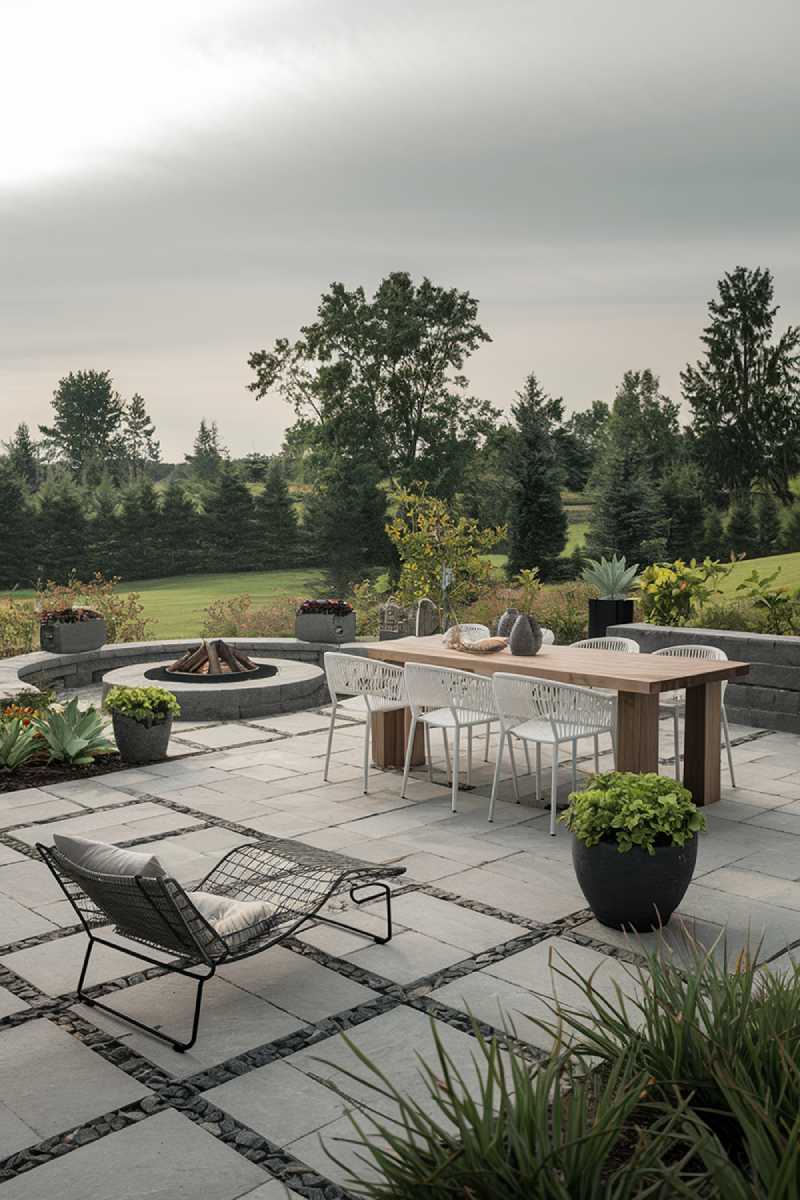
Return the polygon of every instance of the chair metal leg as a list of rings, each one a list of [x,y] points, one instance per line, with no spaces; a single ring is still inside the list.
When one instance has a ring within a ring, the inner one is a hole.
[[[369,769],[370,749],[371,723],[371,718],[369,710],[365,724],[364,749],[363,767],[364,773],[364,779],[363,794],[368,794]]]
[[[594,737],[594,768],[595,774],[599,774],[600,769],[599,760],[599,735],[595,734]]]
[[[527,773],[529,776],[532,772],[529,745],[527,739],[523,739],[523,743],[526,762]]]
[[[577,739],[573,739],[571,749],[571,766],[572,792],[577,791]]]
[[[556,827],[555,829],[557,806],[558,780],[558,744],[554,742],[551,772],[551,795],[550,836],[556,836]]]
[[[471,786],[472,776],[473,731],[471,724],[467,729],[467,754],[466,777],[466,782],[467,786]]]
[[[536,796],[538,801],[542,793],[541,782],[541,743],[537,742],[536,745]]]
[[[429,781],[433,782],[433,769],[431,745],[430,733],[430,729],[426,722],[424,724],[424,732],[426,757]]]
[[[515,803],[519,804],[521,803],[519,790],[517,770],[512,737],[512,733],[510,731],[507,735],[508,745],[511,764],[512,780],[515,799]]]
[[[460,728],[457,723],[454,728],[454,742],[452,778],[451,805],[451,812],[456,814],[459,788],[460,764]]]
[[[488,821],[492,822],[494,819],[496,796],[501,769],[503,750],[505,742],[505,734],[501,724],[500,733],[500,739],[497,753],[489,806]]]
[[[680,782],[681,776],[681,756],[680,739],[679,716],[678,709],[676,706],[673,710],[673,728],[674,742],[675,764],[675,779]]]
[[[724,703],[723,702],[721,712],[724,738],[732,787],[736,787],[732,754],[731,742],[727,715]]]
[[[317,913],[309,920],[313,923],[318,922],[351,932],[377,944],[385,944],[389,942],[393,935],[391,899],[392,895],[391,888],[383,883],[375,882],[356,886],[350,889],[350,898],[357,905],[368,904],[382,897],[385,901],[386,935],[379,935],[344,922]],[[377,889],[364,896],[356,895],[365,889]]]
[[[110,1006],[97,999],[87,995],[83,989],[91,955],[95,942],[120,949],[112,943],[89,934],[89,942],[76,989],[78,998],[90,1008],[97,1008],[122,1021],[146,1032],[152,1036],[171,1045],[174,1050],[181,1053],[191,1049],[197,1039],[204,987],[205,983],[214,976],[216,969],[214,965],[206,966],[207,974],[199,976],[191,971],[162,963],[127,948],[126,952],[149,963],[162,967],[169,973],[179,974],[194,981],[196,988],[190,1038],[186,1041],[180,1041],[152,1026]]]
[[[446,769],[448,779],[450,778],[452,769],[447,732],[446,728],[442,727],[442,731],[444,750]]]
[[[337,704],[334,697],[332,707],[331,716],[328,734],[326,755],[323,776],[324,781],[328,782],[328,776],[334,729]]]
[[[484,755],[484,762],[489,762],[489,754],[491,730],[491,724],[487,721]]]
[[[612,760],[615,771],[617,766],[617,744],[616,731],[613,727],[610,731],[612,750]]]
[[[408,739],[407,743],[401,792],[401,798],[405,798],[410,768],[414,742],[417,724],[419,719],[416,713],[412,713]]]

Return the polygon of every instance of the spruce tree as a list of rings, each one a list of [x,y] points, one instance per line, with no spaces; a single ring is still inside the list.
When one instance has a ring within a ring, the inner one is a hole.
[[[671,559],[682,559],[686,561],[704,556],[704,513],[700,500],[703,488],[702,478],[696,465],[690,462],[682,462],[668,468],[662,477],[660,489],[660,502],[667,524],[667,556]]]
[[[66,582],[73,572],[80,578],[86,579],[89,571],[90,544],[88,510],[89,502],[84,488],[65,475],[59,474],[48,479],[37,495],[35,562],[35,577],[41,581],[52,580],[59,583]]]
[[[781,537],[781,549],[786,552],[800,552],[800,500],[796,500],[787,510]]]
[[[259,561],[263,569],[285,568],[296,564],[300,555],[298,522],[281,461],[277,458],[269,465],[262,493],[254,498],[255,518],[259,539]]]
[[[242,571],[259,569],[259,539],[255,519],[253,498],[247,485],[233,466],[226,463],[222,467],[217,481],[207,494],[203,527],[203,539],[207,555],[206,569],[210,571]]]
[[[6,452],[6,461],[9,466],[31,491],[35,491],[40,481],[41,471],[41,464],[37,445],[31,437],[29,426],[23,422],[18,425],[12,438],[3,445]]]
[[[556,563],[567,542],[567,519],[561,499],[562,474],[556,450],[554,432],[563,414],[563,402],[547,395],[531,372],[511,409],[517,428],[510,449],[510,470],[514,483],[509,512],[509,544],[507,572],[512,577],[525,568],[538,567],[543,580],[553,576]]]
[[[324,568],[329,586],[338,593],[344,593],[351,583],[363,579],[370,569],[376,566],[384,566],[392,561],[392,550],[385,532],[386,512],[386,496],[380,485],[379,468],[367,459],[337,456],[319,476],[315,488],[306,503],[304,528],[312,560]]]
[[[758,527],[750,493],[741,491],[735,498],[731,508],[725,530],[727,547],[731,554],[755,557],[759,555],[759,540]]]
[[[183,485],[177,480],[172,480],[164,491],[159,524],[159,575],[180,575],[201,569],[203,565],[202,549],[198,544],[200,536],[202,517]]]
[[[148,578],[160,574],[159,529],[161,517],[156,491],[150,481],[142,480],[127,487],[123,490],[116,520],[116,559],[113,572],[126,580]]]
[[[137,392],[125,406],[122,421],[121,441],[124,453],[131,475],[135,479],[141,476],[147,464],[159,462],[160,447],[155,438],[155,427],[146,410],[143,398]]]
[[[2,515],[2,536],[0,540],[0,586],[10,588],[17,586],[29,587],[35,575],[34,554],[34,515],[27,497],[25,486],[17,472],[7,461],[0,460],[0,511]]]
[[[725,546],[725,535],[722,516],[718,509],[712,506],[706,510],[704,517],[701,550],[701,555],[715,560],[727,557]],[[700,553],[696,557],[700,557]]]
[[[203,417],[193,444],[193,453],[185,456],[186,462],[190,464],[193,472],[198,479],[205,482],[212,482],[216,480],[222,468],[227,456],[227,451],[220,441],[217,423],[213,421],[209,424]]]
[[[99,572],[108,578],[119,573],[118,509],[120,500],[119,488],[109,475],[105,475],[91,494],[90,507],[88,558],[89,574]]]
[[[779,506],[772,492],[762,492],[758,498],[756,506],[756,516],[758,531],[759,550],[761,555],[765,556],[777,553],[780,548],[782,534],[782,530]]]

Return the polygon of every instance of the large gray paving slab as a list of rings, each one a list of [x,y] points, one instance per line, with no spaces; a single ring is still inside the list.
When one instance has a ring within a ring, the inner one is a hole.
[[[49,902],[63,899],[64,893],[46,865],[40,861],[27,859],[19,863],[0,867],[0,893],[29,908],[36,908]]]
[[[7,945],[34,936],[52,931],[55,927],[52,923],[30,909],[19,904],[6,896],[0,896],[0,945]]]
[[[58,996],[75,991],[87,944],[86,934],[78,933],[4,955],[0,962],[47,995]],[[143,963],[129,954],[98,944],[92,954],[86,986],[109,981],[143,969]],[[147,948],[146,953],[168,961],[170,956]],[[125,940],[105,929],[104,933],[124,946]],[[132,949],[135,943],[128,942]]]
[[[227,724],[194,729],[174,735],[179,742],[185,740],[191,743],[213,749],[225,749],[247,744],[258,745],[267,742],[268,738],[262,737],[258,729],[232,722]]]
[[[31,822],[44,821],[52,817],[70,813],[80,813],[84,811],[79,805],[69,800],[54,798],[50,800],[23,805],[0,812],[0,829],[4,830],[27,825]]]
[[[38,1019],[0,1031],[0,1094],[6,1107],[38,1134],[40,1140],[116,1108],[151,1095],[149,1089],[118,1069],[60,1028],[45,1019]]]
[[[470,953],[476,954],[520,936],[526,932],[522,927],[419,892],[411,892],[396,897],[393,902],[393,914],[400,924]]]
[[[468,952],[413,930],[406,930],[396,934],[389,943],[363,946],[350,952],[347,957],[360,967],[401,984],[407,984],[422,977],[430,975],[469,957]]]
[[[531,873],[519,878],[508,877],[486,868],[475,868],[449,877],[441,885],[448,890],[459,895],[538,922],[545,923],[560,919],[586,907],[586,900],[573,880],[565,875],[560,885]]]
[[[291,1143],[288,1148],[293,1156],[313,1170],[325,1176],[348,1190],[348,1194],[358,1195],[363,1194],[360,1190],[350,1191],[353,1186],[353,1178],[361,1181],[379,1179],[379,1173],[369,1154],[354,1142],[356,1134],[349,1116],[343,1116],[336,1121]],[[380,1145],[384,1145],[372,1131],[368,1119],[361,1119],[362,1128],[371,1132],[370,1141]]]
[[[244,1197],[259,1197],[256,1189],[262,1186],[266,1175],[261,1169],[175,1111],[170,1110],[156,1115],[50,1162],[3,1184],[3,1200],[196,1200],[200,1194],[204,1200],[239,1200]]]
[[[285,1059],[267,1065],[204,1093],[204,1098],[274,1142],[284,1145],[335,1121],[346,1111],[347,1105],[335,1091],[313,1079]]]
[[[220,969],[219,974],[223,979],[254,994],[305,1021],[315,1022],[365,1003],[375,998],[377,993],[322,966],[311,959],[277,945],[261,954]]]

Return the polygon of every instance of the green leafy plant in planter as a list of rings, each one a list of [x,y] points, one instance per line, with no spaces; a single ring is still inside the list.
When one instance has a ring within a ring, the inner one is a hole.
[[[165,757],[169,740],[173,718],[180,715],[180,706],[173,692],[157,687],[132,688],[126,687],[112,687],[105,698],[105,705],[111,711],[115,737],[120,754],[125,761],[135,763],[153,761]]]
[[[42,750],[42,745],[31,719],[15,718],[0,719],[0,769],[12,771],[21,767]]]
[[[100,713],[93,706],[83,710],[79,709],[77,697],[65,704],[62,711],[52,708],[32,720],[31,725],[40,735],[51,762],[59,762],[75,766],[90,766],[96,757],[114,752],[114,747],[106,735],[106,725]]]
[[[560,817],[573,834],[573,860],[579,884],[599,921],[614,928],[652,929],[666,923],[684,895],[693,873],[697,852],[697,834],[705,829],[705,819],[693,802],[689,791],[677,782],[653,773],[643,774],[612,772],[594,776],[583,791],[571,793],[569,809]]]
[[[625,557],[614,554],[610,560],[603,557],[599,560],[589,559],[582,573],[582,579],[586,583],[597,588],[600,594],[598,598],[589,598],[589,637],[605,637],[609,625],[628,624],[633,621],[634,605],[628,595],[638,570],[638,563],[628,568]]]

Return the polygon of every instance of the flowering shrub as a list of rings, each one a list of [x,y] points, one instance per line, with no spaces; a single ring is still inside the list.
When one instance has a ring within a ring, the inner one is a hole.
[[[34,633],[38,624],[32,601],[9,598],[0,600],[0,657],[8,657],[31,652],[34,644]]]
[[[459,612],[461,607],[473,602],[492,587],[494,569],[485,556],[506,536],[506,527],[482,529],[474,519],[454,516],[444,501],[422,493],[400,492],[394,496],[399,512],[386,530],[402,561],[396,597],[401,604],[411,604],[427,596],[438,606],[441,618],[448,615],[445,610]]]
[[[350,599],[356,615],[357,632],[360,637],[368,637],[377,638],[380,630],[380,607],[388,598],[387,594],[376,587],[371,580],[367,579],[352,585]]]
[[[733,563],[726,564],[707,558],[700,563],[694,558],[688,563],[679,559],[672,563],[655,563],[642,572],[637,583],[639,598],[645,621],[653,624],[677,626],[687,625],[698,610],[720,591],[719,582],[731,573]]]
[[[114,590],[121,580],[117,577],[106,578],[99,572],[89,581],[82,581],[72,574],[67,584],[61,585],[49,581],[37,591],[36,606],[38,610],[61,611],[76,608],[88,608],[105,619],[109,643],[147,640],[149,622],[144,618],[144,610],[138,593],[117,594]]]
[[[203,612],[202,636],[207,637],[219,636],[270,637],[293,636],[295,616],[302,598],[294,597],[278,597],[270,603],[260,608],[255,608],[250,594],[242,594],[211,602]]]

